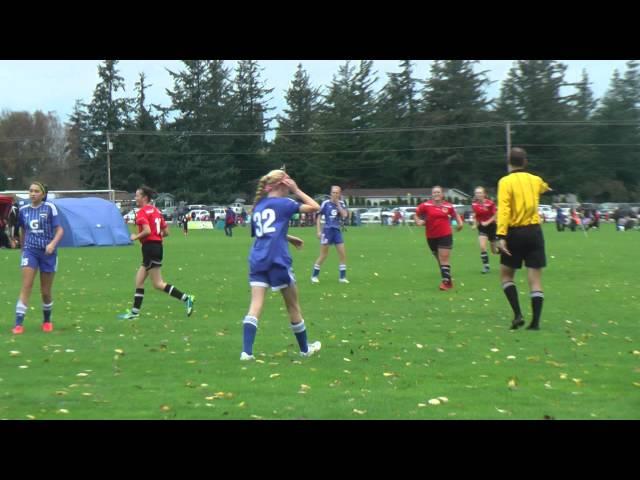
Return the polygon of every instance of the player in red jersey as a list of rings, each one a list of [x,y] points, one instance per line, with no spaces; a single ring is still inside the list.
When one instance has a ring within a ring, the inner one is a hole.
[[[494,202],[487,197],[485,187],[479,186],[474,190],[475,198],[472,204],[474,215],[474,228],[478,228],[478,237],[483,267],[482,273],[488,273],[490,269],[489,264],[489,257],[487,251],[487,239],[490,243],[492,253],[498,253],[497,247],[496,226],[496,207]]]
[[[162,242],[164,237],[169,236],[169,230],[162,214],[157,208],[150,203],[154,193],[152,189],[146,186],[142,186],[136,190],[135,199],[139,209],[136,215],[137,234],[131,234],[131,241],[139,240],[142,245],[142,254],[143,258],[142,265],[137,272],[135,280],[136,284],[136,290],[132,309],[123,314],[118,318],[131,320],[139,317],[140,311],[144,296],[144,283],[147,277],[151,277],[154,288],[163,291],[185,303],[188,317],[193,313],[194,296],[183,293],[172,285],[164,282],[161,273],[163,250]]]
[[[443,194],[441,186],[436,186],[432,188],[432,199],[422,203],[416,208],[416,225],[426,225],[425,233],[429,247],[438,262],[442,277],[442,281],[439,287],[442,290],[448,290],[454,287],[451,276],[450,256],[450,252],[453,246],[453,241],[451,225],[451,219],[455,219],[457,223],[457,231],[461,231],[463,227],[463,220],[457,212],[452,204],[443,200]]]

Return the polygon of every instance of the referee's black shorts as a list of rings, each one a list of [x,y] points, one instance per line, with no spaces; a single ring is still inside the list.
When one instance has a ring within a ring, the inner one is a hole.
[[[497,240],[496,233],[497,227],[495,221],[485,226],[478,224],[478,235],[488,237],[489,241],[493,242]]]
[[[507,248],[511,253],[511,257],[501,252],[501,264],[514,269],[521,269],[523,260],[527,268],[539,269],[546,266],[546,260],[544,239],[542,230],[539,224],[535,224],[521,227],[509,227],[508,233],[506,237],[506,244]]]
[[[162,267],[163,251],[163,247],[162,243],[158,242],[147,242],[142,245],[142,254],[143,258],[142,265],[147,271],[155,267]]]

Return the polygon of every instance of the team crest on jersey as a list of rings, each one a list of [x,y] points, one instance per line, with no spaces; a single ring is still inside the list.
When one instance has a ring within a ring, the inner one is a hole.
[[[446,213],[448,212],[448,208],[446,207],[442,207],[441,210],[442,212]]]

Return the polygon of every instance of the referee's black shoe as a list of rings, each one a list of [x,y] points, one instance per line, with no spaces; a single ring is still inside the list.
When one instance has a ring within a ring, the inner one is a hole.
[[[512,322],[511,330],[515,330],[521,327],[526,323],[521,315],[517,315]]]
[[[540,328],[539,323],[537,323],[531,322],[529,326],[525,329],[530,330],[540,330]]]

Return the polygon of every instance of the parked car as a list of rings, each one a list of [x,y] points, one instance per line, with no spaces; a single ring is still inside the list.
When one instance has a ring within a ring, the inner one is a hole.
[[[381,223],[381,218],[385,217],[384,218],[386,223],[388,217],[392,217],[392,212],[385,208],[381,208],[378,207],[374,208],[370,208],[364,213],[360,214],[360,218],[362,223]]]
[[[162,210],[161,211],[161,212],[166,222],[167,221],[172,221],[177,215],[176,211],[176,207],[168,207]]]
[[[123,216],[123,220],[124,219],[126,223],[135,223],[136,214],[138,209],[133,209],[131,210]]]
[[[210,217],[209,211],[200,209],[195,209],[197,210],[192,210],[187,213],[190,219],[197,221],[209,221]],[[194,216],[194,212],[195,214],[195,219]]]
[[[415,224],[415,215],[417,208],[418,207],[398,207],[397,209],[399,210],[402,216],[402,221],[409,224]]]
[[[538,212],[543,222],[555,222],[557,215],[556,209],[555,209],[550,205],[545,205],[541,204],[538,208]]]
[[[218,219],[220,218],[225,219],[226,217],[226,208],[219,206],[212,206],[208,208],[209,214],[209,218]]]

